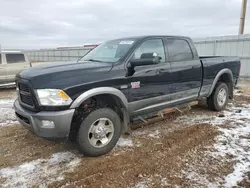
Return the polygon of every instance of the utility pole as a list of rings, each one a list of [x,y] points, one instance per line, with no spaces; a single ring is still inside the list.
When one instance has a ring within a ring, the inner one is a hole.
[[[244,34],[245,17],[246,13],[247,0],[242,0],[241,14],[240,19],[239,33],[237,34],[241,35],[239,34]]]

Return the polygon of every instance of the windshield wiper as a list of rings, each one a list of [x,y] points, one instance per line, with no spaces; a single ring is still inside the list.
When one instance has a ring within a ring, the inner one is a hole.
[[[99,60],[93,59],[89,59],[85,61],[99,62],[104,62]]]
[[[99,60],[93,59],[87,59],[89,60],[84,60],[86,61],[99,62],[104,62]],[[81,56],[83,57],[81,57],[76,61],[78,62],[85,56]]]

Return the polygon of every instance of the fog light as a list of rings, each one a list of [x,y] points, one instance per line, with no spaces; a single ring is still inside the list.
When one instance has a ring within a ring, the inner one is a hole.
[[[45,128],[54,128],[55,126],[53,121],[45,120],[40,121],[42,122],[42,126],[40,127]]]

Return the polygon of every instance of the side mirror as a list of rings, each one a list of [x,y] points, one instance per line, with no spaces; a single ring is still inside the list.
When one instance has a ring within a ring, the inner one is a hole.
[[[130,63],[132,67],[140,66],[151,65],[157,64],[160,63],[161,57],[159,57],[157,53],[143,53],[140,58],[141,59],[134,59],[130,60]]]

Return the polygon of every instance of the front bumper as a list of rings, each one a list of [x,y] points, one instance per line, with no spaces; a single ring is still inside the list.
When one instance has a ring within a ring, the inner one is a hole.
[[[70,133],[70,129],[72,118],[74,114],[75,109],[71,109],[62,111],[42,111],[37,113],[29,111],[21,107],[18,100],[17,99],[14,103],[14,107],[17,119],[22,125],[39,136],[45,138],[63,138],[68,137],[69,133]],[[49,121],[53,122],[54,125],[51,127],[45,127],[47,126],[43,124],[43,121]]]

